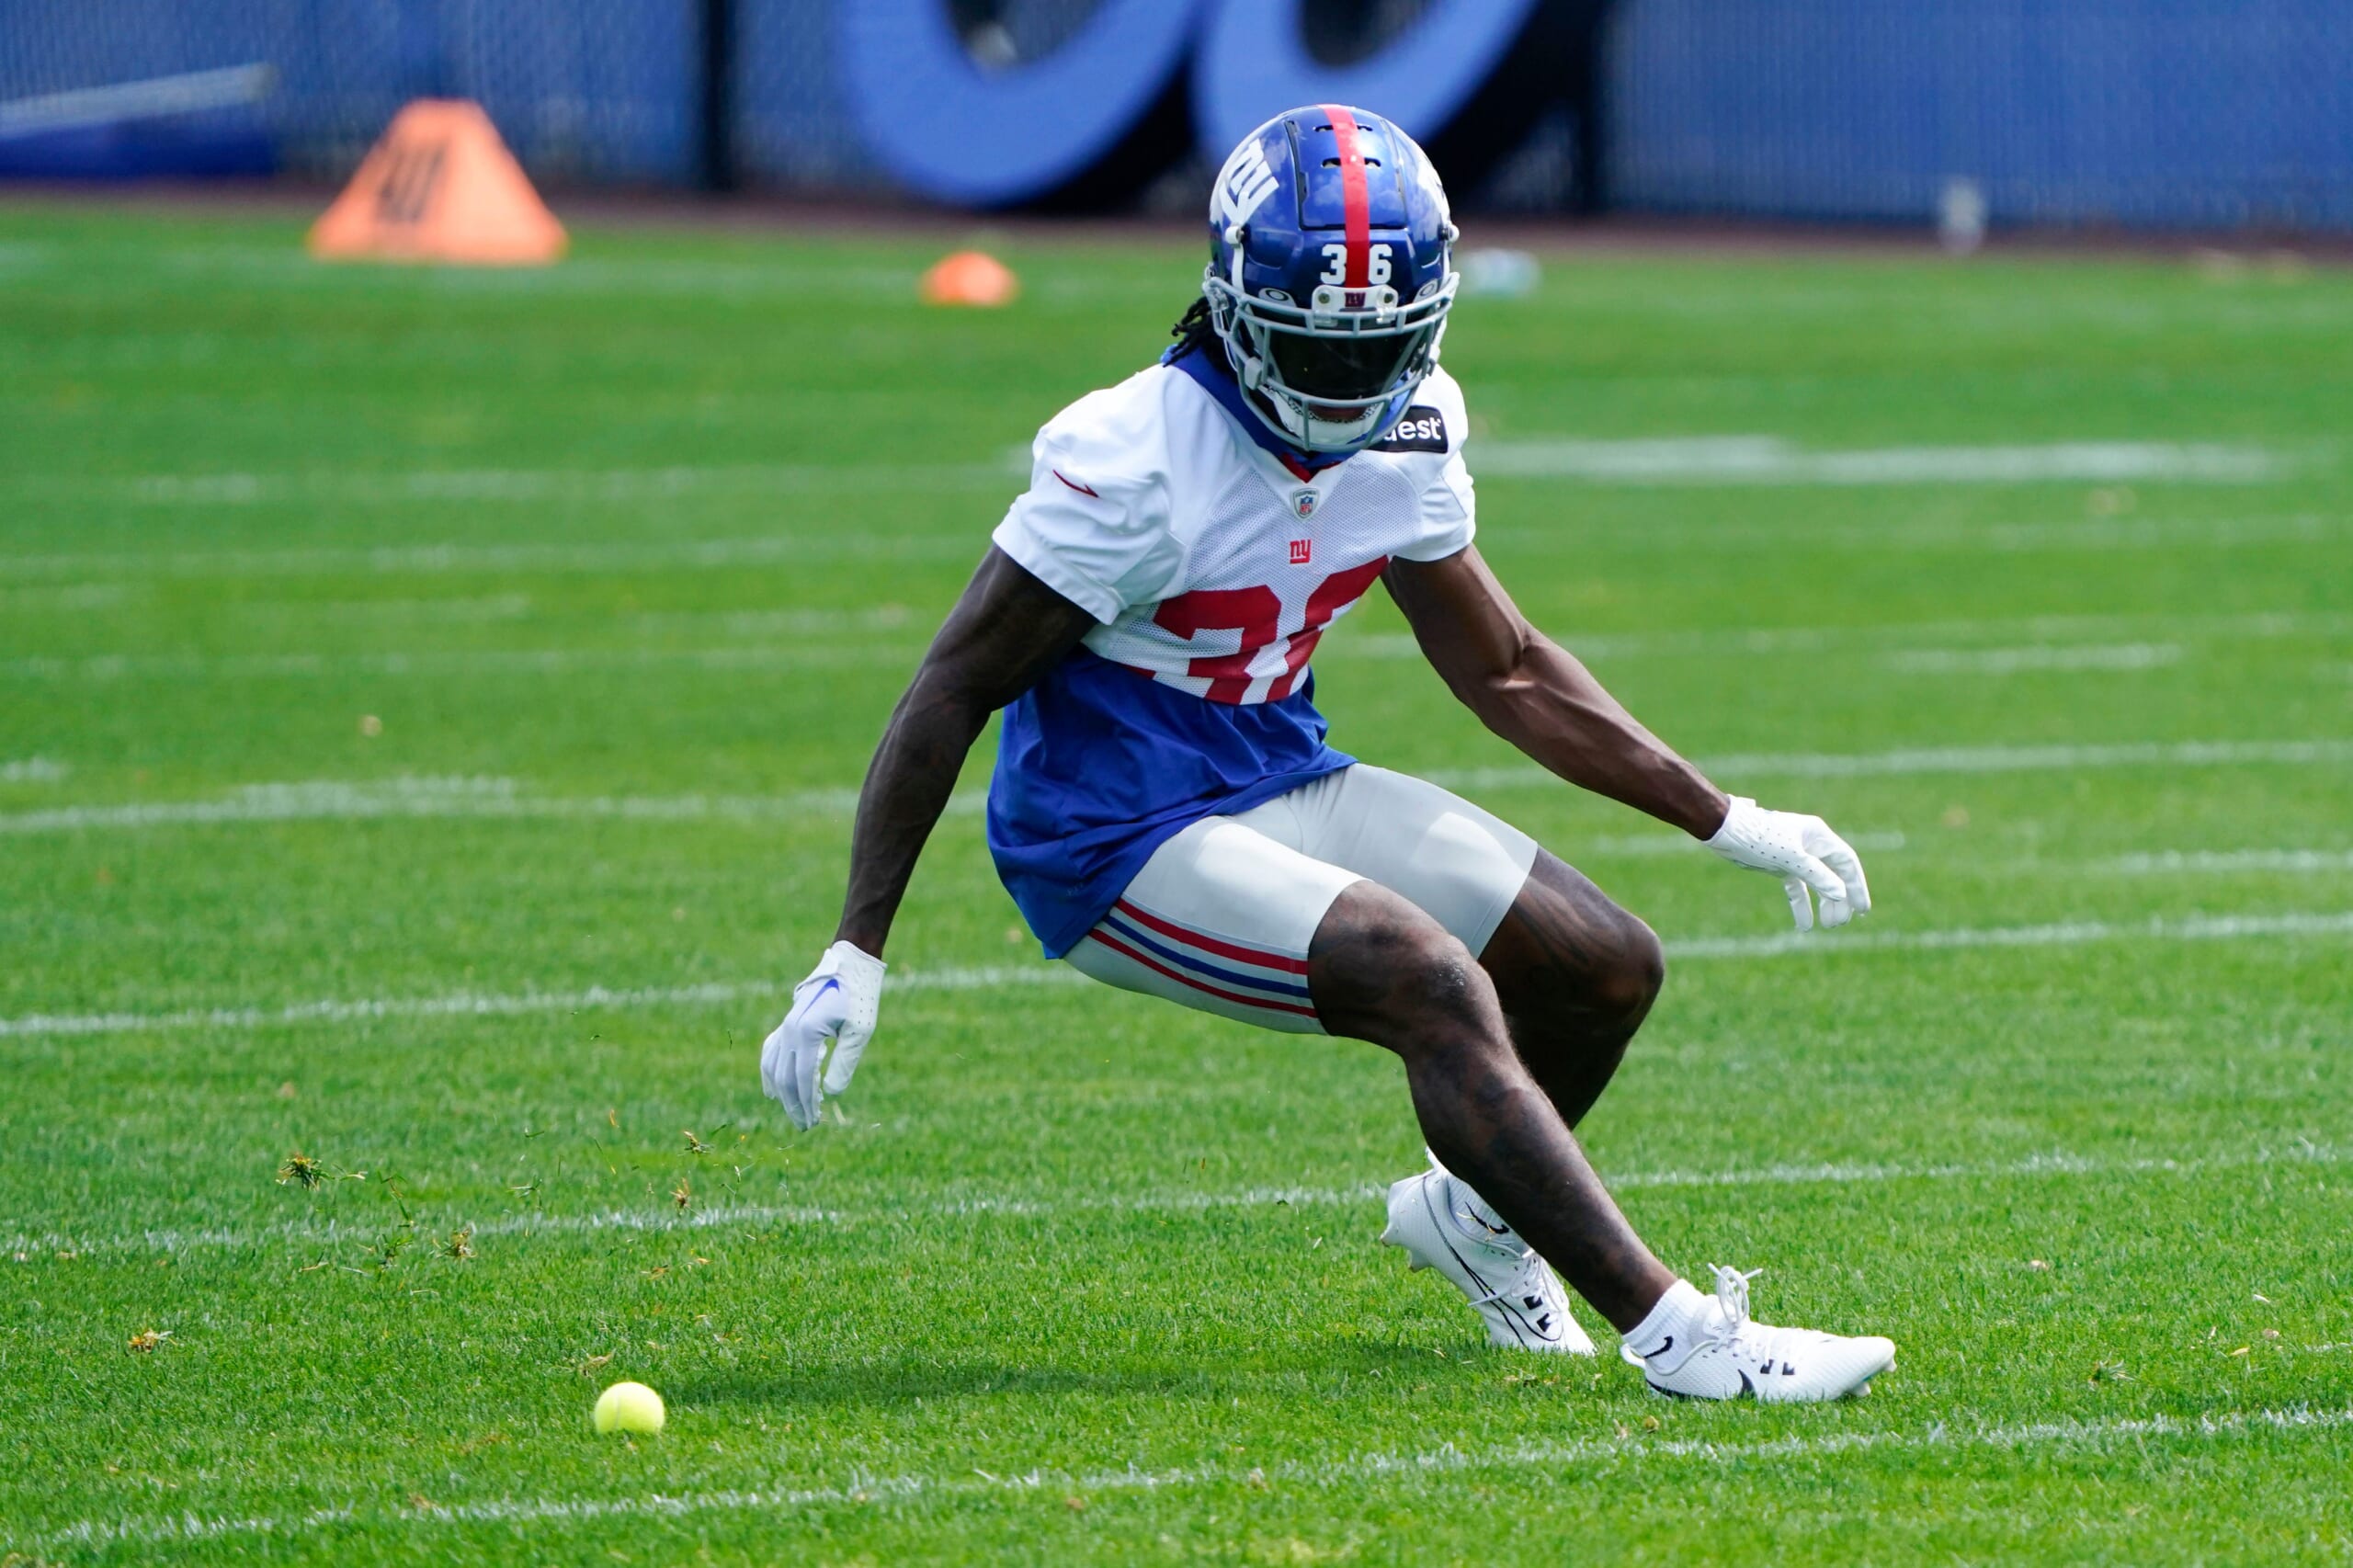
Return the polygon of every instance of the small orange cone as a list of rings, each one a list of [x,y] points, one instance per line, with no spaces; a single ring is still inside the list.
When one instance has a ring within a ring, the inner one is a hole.
[[[309,249],[322,258],[371,257],[478,265],[541,265],[559,259],[566,246],[565,231],[545,206],[491,122],[477,104],[460,100],[417,100],[402,109],[340,196],[309,233]]]
[[[943,257],[923,275],[919,288],[923,301],[935,305],[995,308],[1010,303],[1018,294],[1019,280],[1010,269],[984,252],[964,249]]]

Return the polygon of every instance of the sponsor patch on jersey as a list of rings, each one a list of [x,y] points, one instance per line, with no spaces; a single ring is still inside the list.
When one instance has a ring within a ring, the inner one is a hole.
[[[1372,450],[1387,452],[1415,451],[1442,453],[1448,449],[1449,440],[1441,412],[1429,405],[1413,405],[1386,436],[1372,447]]]

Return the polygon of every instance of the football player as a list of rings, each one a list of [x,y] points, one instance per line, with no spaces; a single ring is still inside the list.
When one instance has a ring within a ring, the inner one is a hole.
[[[1567,1310],[1561,1276],[1608,1323],[1654,1390],[1681,1396],[1807,1402],[1849,1394],[1893,1363],[1892,1342],[1768,1326],[1747,1317],[1747,1276],[1722,1267],[1706,1293],[1666,1268],[1629,1225],[1572,1134],[1608,1082],[1662,985],[1663,953],[1651,928],[1513,825],[1428,782],[1357,761],[1328,744],[1309,665],[1319,637],[1380,581],[1451,692],[1486,725],[1561,778],[1677,825],[1732,862],[1780,879],[1798,927],[1841,926],[1870,906],[1859,858],[1824,822],[1728,795],[1637,722],[1577,661],[1527,622],[1476,549],[1462,393],[1437,359],[1458,284],[1447,198],[1422,150],[1379,115],[1327,104],[1278,115],[1241,142],[1215,181],[1203,288],[1159,362],[1066,408],[1036,437],[1031,477],[892,714],[863,785],[838,935],[764,1047],[764,1083],[803,1130],[848,1083],[876,1027],[887,935],[915,861],[990,714],[1005,710],[986,828],[999,874],[1048,954],[1099,982],[1279,1030],[1360,1038],[1402,1057],[1431,1167],[1392,1187],[1384,1238],[1463,1290],[1497,1344],[1590,1356],[1595,1346]]]

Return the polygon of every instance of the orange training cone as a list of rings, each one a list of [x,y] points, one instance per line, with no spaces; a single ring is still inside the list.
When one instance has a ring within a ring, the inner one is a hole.
[[[945,256],[924,274],[920,285],[921,299],[928,304],[988,308],[1001,307],[1012,301],[1018,292],[1018,279],[1009,268],[983,252],[965,249]]]
[[[418,100],[404,108],[359,167],[345,191],[313,226],[307,240],[312,254],[325,258],[373,257],[483,265],[538,265],[555,261],[565,251],[566,233],[544,204],[479,105],[460,100]]]

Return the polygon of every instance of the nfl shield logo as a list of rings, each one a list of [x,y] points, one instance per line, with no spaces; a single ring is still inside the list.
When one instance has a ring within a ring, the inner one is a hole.
[[[1313,491],[1302,491],[1295,497],[1295,509],[1298,517],[1304,518],[1311,517],[1318,505],[1318,495]]]

